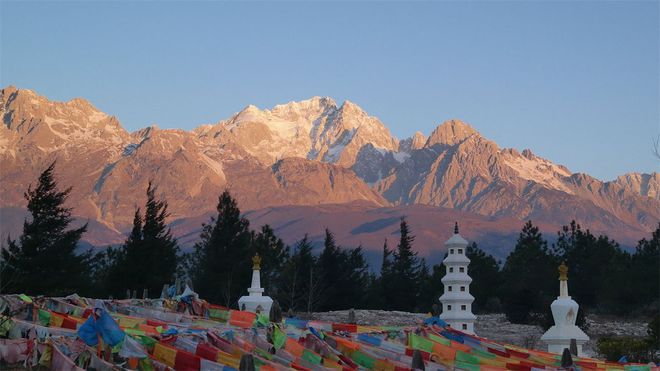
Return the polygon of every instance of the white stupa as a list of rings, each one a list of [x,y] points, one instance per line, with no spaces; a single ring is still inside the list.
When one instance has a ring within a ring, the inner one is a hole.
[[[475,298],[469,292],[469,286],[473,279],[467,274],[470,261],[466,254],[468,243],[459,233],[458,228],[458,224],[456,222],[453,236],[445,242],[448,254],[443,263],[446,267],[446,275],[441,279],[444,286],[444,293],[439,299],[442,304],[442,311],[440,318],[446,322],[453,328],[467,333],[474,334],[474,324],[476,317],[472,312],[471,306]]]
[[[256,313],[262,313],[269,314],[273,302],[272,298],[263,295],[264,290],[261,286],[260,281],[260,269],[261,257],[257,254],[252,258],[253,264],[253,269],[251,286],[248,290],[249,295],[241,297],[238,302],[239,306],[239,309]]]
[[[568,294],[568,276],[567,278],[568,268],[563,262],[559,267],[560,294],[555,301],[551,304],[551,309],[555,325],[550,328],[540,339],[547,344],[549,352],[561,354],[566,348],[570,349],[571,338],[576,340],[578,357],[582,355],[582,346],[590,339],[580,328],[575,325],[579,306]]]

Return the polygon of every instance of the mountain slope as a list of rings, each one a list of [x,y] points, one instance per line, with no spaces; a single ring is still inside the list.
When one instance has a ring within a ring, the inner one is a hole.
[[[626,174],[610,182],[603,182],[584,174],[573,174],[567,168],[535,155],[529,150],[503,149],[460,120],[450,120],[438,126],[428,137],[418,132],[413,137],[400,141],[378,120],[348,100],[339,106],[331,99],[316,97],[263,110],[251,105],[226,120],[191,130],[163,130],[153,126],[131,133],[125,132],[116,118],[99,111],[91,103],[79,98],[66,102],[53,102],[28,90],[8,87],[0,91],[0,113],[3,123],[0,127],[0,206],[5,220],[21,220],[14,216],[26,206],[22,194],[27,187],[50,162],[57,160],[57,176],[62,186],[74,186],[69,201],[79,219],[92,221],[89,241],[95,244],[116,243],[130,225],[135,207],[144,203],[146,185],[152,179],[159,187],[158,192],[167,199],[180,236],[186,236],[196,230],[190,221],[204,219],[214,210],[218,195],[225,189],[230,189],[244,211],[295,206],[302,212],[313,215],[312,209],[328,210],[329,205],[360,205],[351,217],[356,220],[364,218],[375,208],[423,205],[457,210],[494,221],[532,219],[539,224],[559,226],[575,219],[596,233],[604,233],[630,244],[655,228],[660,220],[660,174]],[[257,219],[286,225],[290,220]],[[418,231],[420,235],[429,233],[430,224]],[[277,212],[278,218],[292,218],[291,214]],[[5,226],[13,223],[2,223],[3,232],[15,230]]]

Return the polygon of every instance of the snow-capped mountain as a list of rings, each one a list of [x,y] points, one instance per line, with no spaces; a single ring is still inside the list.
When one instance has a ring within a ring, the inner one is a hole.
[[[359,107],[346,100],[340,107],[330,98],[314,97],[308,100],[275,106],[272,110],[261,110],[255,106],[250,105],[226,121],[221,121],[215,125],[202,126],[195,130],[197,134],[213,142],[221,143],[232,142],[238,144],[249,154],[265,165],[271,165],[282,158],[294,157],[349,166],[353,164],[360,148],[367,144],[386,150],[395,150],[398,146],[398,142],[378,119],[370,116]]]
[[[21,220],[14,215],[25,207],[23,191],[51,161],[57,160],[57,176],[63,186],[74,186],[68,203],[80,219],[92,221],[88,241],[100,245],[119,242],[131,221],[134,208],[143,203],[147,181],[153,180],[169,203],[173,218],[181,221],[175,230],[182,235],[192,232],[186,220],[196,220],[214,210],[218,194],[225,189],[231,189],[243,210],[290,206],[315,207],[332,204],[350,205],[352,218],[360,211],[385,207],[416,212],[410,205],[423,205],[460,210],[485,217],[512,220],[532,219],[541,224],[559,226],[575,219],[591,229],[630,242],[643,237],[660,222],[660,174],[626,174],[610,182],[603,182],[587,175],[571,173],[567,168],[535,155],[529,150],[503,149],[460,120],[445,121],[427,136],[417,131],[413,137],[399,141],[380,121],[349,101],[338,105],[330,98],[317,97],[264,109],[249,106],[227,119],[191,130],[163,130],[154,125],[129,134],[124,130],[116,118],[99,111],[90,103],[80,98],[65,102],[53,102],[29,90],[8,87],[0,91],[0,107],[3,124],[0,128],[0,206],[4,220]],[[12,230],[11,223],[3,223],[3,231]]]

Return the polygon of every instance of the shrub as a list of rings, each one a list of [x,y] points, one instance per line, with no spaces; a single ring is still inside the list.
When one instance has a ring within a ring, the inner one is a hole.
[[[645,363],[657,360],[653,343],[650,338],[618,337],[603,337],[598,340],[597,345],[597,351],[609,361],[618,361],[622,356],[626,357],[628,362],[636,362]]]

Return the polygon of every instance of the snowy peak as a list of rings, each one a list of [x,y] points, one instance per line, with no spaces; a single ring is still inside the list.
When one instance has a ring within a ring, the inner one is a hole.
[[[430,135],[424,146],[426,147],[430,147],[436,144],[453,145],[458,144],[464,141],[468,138],[474,135],[479,135],[479,133],[469,125],[461,120],[454,119],[446,121],[437,127]]]
[[[278,105],[269,110],[250,105],[226,121],[222,121],[213,127],[201,127],[195,130],[200,136],[217,138],[224,143],[230,142],[242,148],[265,165],[271,165],[281,159],[292,157],[303,158],[349,166],[355,161],[355,157],[360,148],[369,143],[378,148],[395,150],[398,144],[389,131],[377,118],[371,117],[356,104],[346,100],[339,108],[333,99],[328,97],[313,97],[306,100]]]
[[[555,164],[548,160],[537,156],[530,150],[526,149],[521,153],[514,149],[502,149],[499,154],[504,164],[513,169],[520,178],[535,182],[551,189],[558,190],[571,194],[573,192],[570,187],[566,184],[566,179],[572,175],[570,171],[564,166]]]
[[[336,102],[330,97],[322,97],[316,96],[309,99],[296,102],[295,100],[285,104],[273,106],[272,113],[280,117],[284,117],[293,115],[296,116],[307,116],[319,112],[325,111],[329,109],[336,110],[337,106]]]

